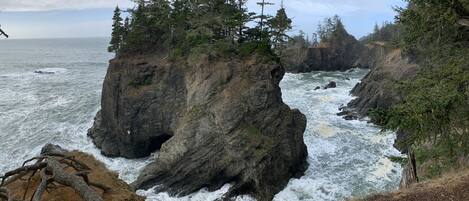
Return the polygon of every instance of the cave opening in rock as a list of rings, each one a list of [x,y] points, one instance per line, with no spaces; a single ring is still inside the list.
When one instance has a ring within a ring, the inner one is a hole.
[[[161,149],[162,145],[172,137],[172,135],[168,134],[164,133],[166,134],[164,134],[150,138],[149,140],[149,144],[148,148],[147,153],[150,154]]]

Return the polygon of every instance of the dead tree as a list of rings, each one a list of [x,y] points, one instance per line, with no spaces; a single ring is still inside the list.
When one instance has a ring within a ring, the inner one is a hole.
[[[8,36],[0,27],[0,36],[4,35],[6,38],[9,38],[9,34]]]
[[[25,161],[22,166],[14,170],[7,172],[1,177],[0,190],[0,201],[15,201],[6,186],[18,180],[26,177],[28,183],[23,196],[22,200],[26,200],[26,196],[32,177],[39,175],[41,179],[32,196],[27,200],[40,201],[44,193],[60,185],[74,189],[77,194],[85,201],[103,201],[99,194],[92,188],[94,187],[99,188],[105,192],[111,189],[101,184],[90,182],[88,176],[91,170],[87,165],[77,160],[69,154],[69,152],[56,145],[48,144],[41,150],[41,155]]]

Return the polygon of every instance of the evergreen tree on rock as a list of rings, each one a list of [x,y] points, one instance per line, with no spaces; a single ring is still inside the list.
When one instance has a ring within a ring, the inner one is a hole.
[[[121,47],[122,47],[123,35],[123,26],[122,22],[123,20],[121,16],[121,11],[118,6],[115,9],[113,19],[113,23],[112,28],[113,26],[112,34],[111,38],[110,45],[108,48],[108,51],[118,53]]]

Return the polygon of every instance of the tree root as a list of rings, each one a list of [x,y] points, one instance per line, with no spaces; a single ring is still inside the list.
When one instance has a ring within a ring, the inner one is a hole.
[[[33,176],[39,173],[41,180],[30,199],[32,201],[40,201],[44,193],[50,188],[57,188],[57,184],[74,189],[83,200],[88,201],[103,201],[99,194],[92,188],[94,187],[100,189],[105,192],[112,190],[104,185],[92,182],[90,182],[88,176],[90,172],[90,169],[87,165],[71,156],[67,156],[67,151],[55,145],[48,144],[44,147],[40,156],[25,160],[22,166],[14,170],[8,172],[1,176],[0,191],[0,201],[14,201],[9,191],[6,186],[30,174],[27,180],[27,186],[24,193],[23,200],[26,200],[26,196]],[[31,162],[35,162],[31,165],[26,165]]]

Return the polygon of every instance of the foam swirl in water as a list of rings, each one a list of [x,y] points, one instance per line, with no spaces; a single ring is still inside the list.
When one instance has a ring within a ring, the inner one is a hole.
[[[26,159],[38,154],[45,143],[56,143],[68,149],[76,149],[91,153],[113,170],[117,171],[122,179],[131,183],[135,179],[141,168],[150,162],[151,157],[137,160],[103,157],[86,135],[87,129],[91,127],[94,116],[100,107],[100,95],[108,61],[113,56],[105,51],[109,41],[102,39],[61,39],[57,40],[23,40],[1,41],[0,56],[0,104],[0,145],[0,174],[20,165]],[[399,166],[388,160],[385,156],[399,154],[392,146],[394,133],[380,133],[380,129],[363,121],[346,121],[336,115],[339,107],[352,99],[348,92],[366,74],[365,69],[346,72],[320,72],[301,74],[286,74],[281,84],[284,101],[292,107],[297,108],[306,115],[308,122],[304,138],[309,154],[308,159],[309,167],[302,178],[291,180],[286,188],[275,197],[275,201],[316,200],[339,200],[352,196],[360,196],[373,192],[393,189],[397,187],[401,170]],[[214,192],[208,192],[204,189],[191,195],[180,198],[171,197],[166,193],[155,194],[152,190],[138,192],[152,201],[208,201],[217,199],[228,191],[229,184]],[[330,81],[337,81],[338,88],[314,90],[317,86],[325,86]],[[33,72],[37,70],[52,72],[61,76],[41,75]],[[247,196],[240,196],[237,200],[253,200]]]

